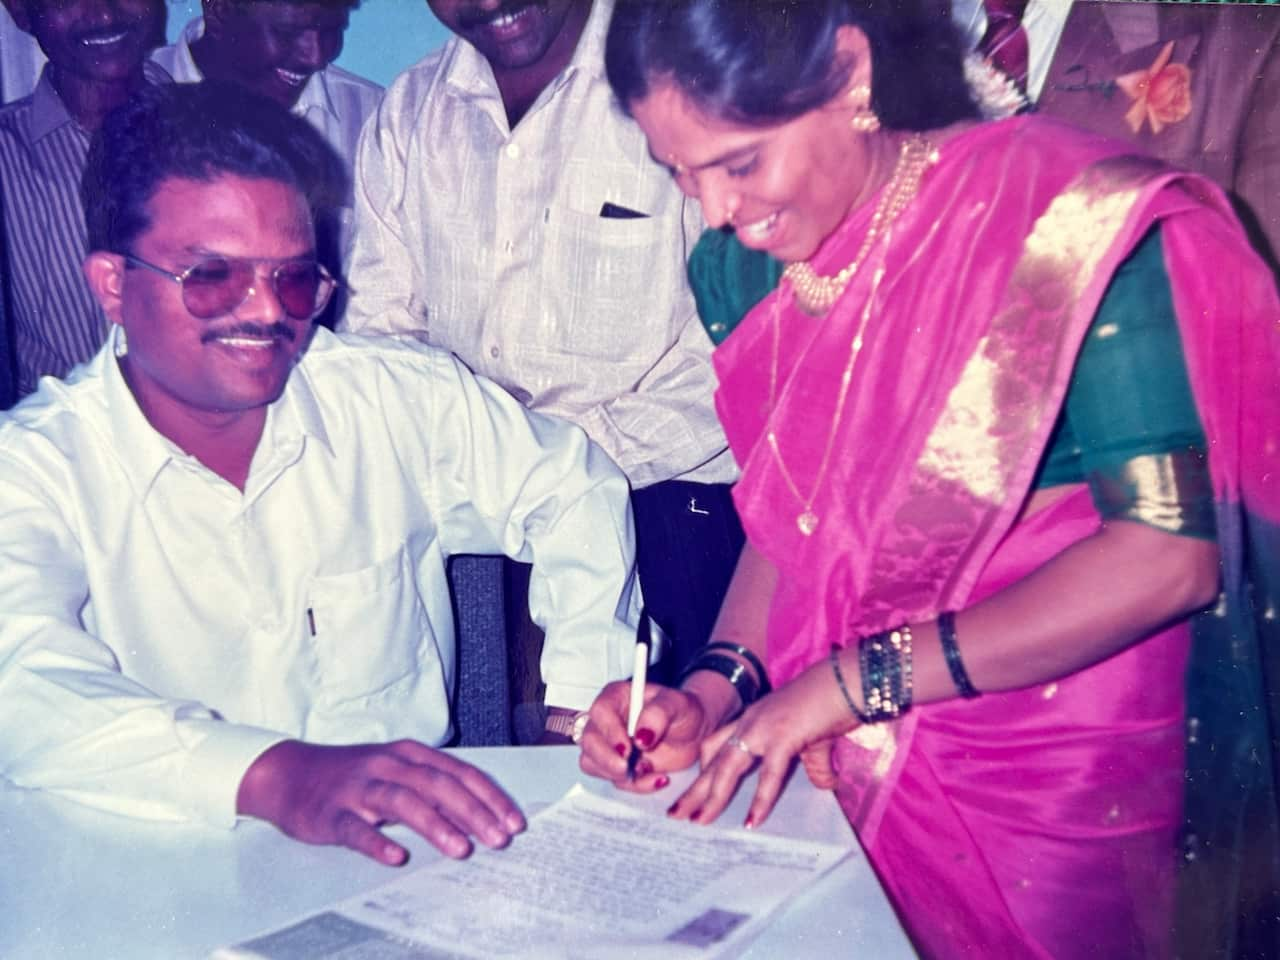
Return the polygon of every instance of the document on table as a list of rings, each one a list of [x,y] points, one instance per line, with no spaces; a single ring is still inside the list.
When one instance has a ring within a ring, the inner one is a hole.
[[[215,953],[214,960],[309,960],[340,957],[344,960],[517,960],[563,960],[623,958],[713,958],[737,954],[784,904],[849,855],[851,847],[784,838],[756,832],[677,822],[574,787],[560,800],[530,819],[529,828],[502,851],[479,849],[466,861],[439,860],[290,926]]]

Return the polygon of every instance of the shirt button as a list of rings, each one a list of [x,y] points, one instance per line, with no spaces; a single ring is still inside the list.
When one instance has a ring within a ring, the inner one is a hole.
[[[505,153],[507,157],[514,160],[520,156],[520,148],[518,144],[511,142],[505,148]]]
[[[499,357],[500,353],[499,347],[495,345],[490,348],[490,356],[495,359]]]

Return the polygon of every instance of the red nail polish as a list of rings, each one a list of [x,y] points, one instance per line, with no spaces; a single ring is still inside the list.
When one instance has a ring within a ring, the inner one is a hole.
[[[625,744],[616,744],[614,750],[621,757],[626,758],[629,752],[629,747]]]
[[[637,765],[637,773],[641,776],[646,776],[654,772],[653,764],[647,760],[641,760]]]
[[[646,728],[642,728],[636,732],[635,738],[641,748],[647,750],[652,748],[656,740],[656,734],[651,730]]]
[[[668,786],[670,782],[669,777],[663,775],[658,777],[655,783],[655,789],[662,789]]]
[[[689,819],[692,821],[696,821],[702,813],[702,809],[700,807],[690,815]]]
[[[753,829],[755,825],[754,819],[752,815],[748,814],[744,822],[744,828],[749,829]]]
[[[667,810],[667,815],[674,815],[679,805],[679,801],[675,801]]]

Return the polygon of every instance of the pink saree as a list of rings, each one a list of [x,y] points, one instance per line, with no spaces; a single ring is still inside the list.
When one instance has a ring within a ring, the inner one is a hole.
[[[1024,118],[976,127],[947,142],[915,199],[889,230],[827,317],[815,320],[796,308],[787,285],[761,303],[716,353],[719,414],[744,473],[734,493],[748,537],[781,573],[768,624],[770,672],[778,684],[825,656],[832,643],[965,607],[1015,581],[1098,528],[1099,519],[1085,489],[1016,524],[1067,389],[1076,353],[1114,270],[1155,221],[1159,221],[1196,404],[1209,439],[1216,498],[1280,519],[1280,472],[1265,465],[1280,443],[1274,404],[1249,405],[1249,395],[1280,396],[1275,292],[1214,186],[1050,121]],[[1182,623],[1056,684],[915,708],[900,721],[857,729],[837,745],[838,798],[921,954],[928,957],[1155,957],[1168,955],[1183,770],[1184,678],[1190,633]],[[873,203],[853,213],[813,260],[820,273],[836,273],[861,245]],[[844,413],[834,426],[835,399],[853,334],[868,315]],[[799,532],[796,488],[807,497],[821,474],[812,507],[821,521],[811,537]],[[763,435],[771,423],[791,478],[783,475]],[[777,350],[777,408],[769,409],[771,367]],[[818,468],[831,439],[834,451],[824,476]]]

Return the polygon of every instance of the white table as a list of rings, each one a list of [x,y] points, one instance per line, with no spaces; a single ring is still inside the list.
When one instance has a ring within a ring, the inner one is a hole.
[[[190,825],[143,823],[103,813],[38,793],[13,788],[0,781],[0,956],[8,960],[78,958],[110,960],[203,958],[215,948],[241,941],[392,879],[391,870],[341,848],[308,846],[291,840],[266,824],[248,821],[229,833]],[[853,846],[854,854],[789,906],[744,956],[752,958],[825,958],[860,956],[883,960],[915,956],[890,906],[831,795],[815,791],[798,772],[763,830]],[[491,773],[530,814],[558,798],[575,782],[654,810],[664,810],[676,794],[671,789],[653,797],[635,798],[579,774],[576,747],[462,749],[456,753]],[[412,865],[437,855],[426,844],[399,827],[392,833],[412,850]],[[741,823],[748,798],[742,791],[725,817],[725,822]]]

